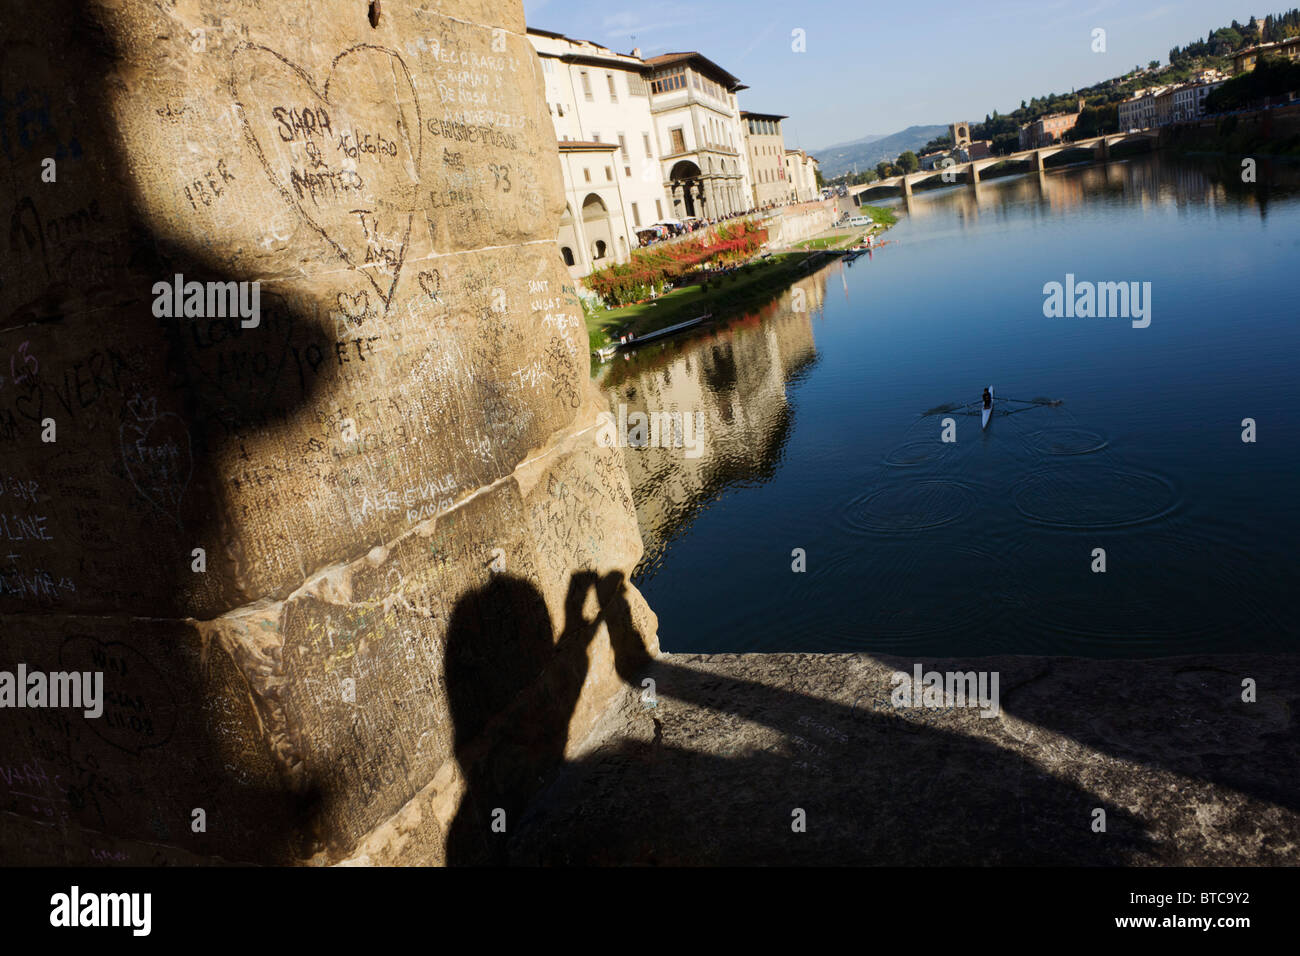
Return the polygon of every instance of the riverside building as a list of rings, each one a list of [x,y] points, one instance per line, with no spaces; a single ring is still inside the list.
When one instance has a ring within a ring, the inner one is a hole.
[[[783,115],[742,111],[741,118],[745,132],[746,151],[749,159],[752,206],[759,209],[787,201],[790,190],[785,161],[785,150],[781,122],[788,117]]]

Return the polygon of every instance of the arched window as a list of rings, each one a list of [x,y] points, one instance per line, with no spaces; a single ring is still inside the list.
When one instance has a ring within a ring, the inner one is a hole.
[[[574,255],[570,247],[565,246],[561,248],[562,257],[567,267],[568,266],[573,266],[575,263]]]
[[[605,258],[607,248],[606,243],[602,240],[597,240],[595,243],[595,253],[593,258],[598,260]]]

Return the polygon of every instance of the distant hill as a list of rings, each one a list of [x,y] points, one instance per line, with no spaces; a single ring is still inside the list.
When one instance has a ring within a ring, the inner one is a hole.
[[[916,151],[936,137],[947,132],[947,125],[910,126],[905,130],[881,137],[863,139],[813,152],[820,165],[818,169],[827,180],[853,170],[855,164],[859,171],[873,168],[881,161],[893,162],[901,153],[910,150]]]
[[[885,134],[868,134],[852,141],[828,145],[820,151],[825,152],[842,148],[863,145],[885,138]]]

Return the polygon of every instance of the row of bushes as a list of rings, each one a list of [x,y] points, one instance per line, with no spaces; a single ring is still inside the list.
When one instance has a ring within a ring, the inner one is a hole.
[[[700,238],[692,238],[677,242],[669,242],[633,252],[628,262],[612,264],[593,273],[583,281],[609,306],[619,307],[641,301],[663,292],[668,284],[704,264],[727,265],[747,259],[760,249],[767,240],[768,232],[752,220],[746,219],[717,226]]]

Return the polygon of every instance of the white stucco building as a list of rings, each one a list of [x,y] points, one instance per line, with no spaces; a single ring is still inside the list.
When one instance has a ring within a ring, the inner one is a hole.
[[[760,209],[786,202],[790,192],[785,159],[785,148],[781,123],[787,117],[783,115],[742,111],[740,115],[744,126],[746,147],[749,164],[752,204],[753,208]]]
[[[624,261],[639,244],[637,232],[663,220],[718,219],[794,198],[779,128],[780,117],[775,117],[775,132],[757,153],[750,150],[750,122],[739,111],[737,93],[746,87],[734,76],[698,52],[679,52],[643,59],[638,49],[622,55],[601,45],[530,27],[527,34],[540,59],[546,99],[559,147],[566,197],[559,239],[562,254],[574,277],[581,277],[611,262]],[[763,202],[755,190],[750,165],[762,155]],[[810,157],[799,160],[801,183],[806,181]]]
[[[559,144],[567,201],[560,234],[561,251],[573,274],[580,277],[610,261],[623,261],[638,244],[636,231],[670,216],[659,159],[661,152],[651,114],[647,64],[638,56],[617,53],[597,44],[530,27],[527,34],[542,63],[546,99]],[[601,217],[601,204],[609,218]]]
[[[735,77],[698,52],[677,52],[649,58],[650,107],[660,148],[660,166],[674,218],[720,218],[748,210],[752,206],[748,164],[736,94],[745,86]]]

